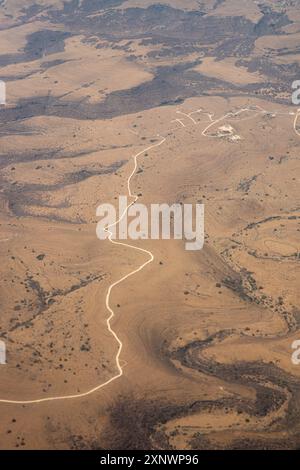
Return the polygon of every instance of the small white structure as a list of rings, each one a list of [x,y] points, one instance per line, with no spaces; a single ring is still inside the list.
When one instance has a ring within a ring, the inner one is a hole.
[[[6,85],[4,81],[0,80],[0,105],[6,105]]]
[[[0,340],[0,365],[5,365],[6,363],[6,346],[4,342]]]
[[[218,128],[220,137],[221,135],[224,136],[233,135],[234,131],[233,127],[230,125],[224,125]]]
[[[221,138],[225,138],[231,142],[237,142],[242,139],[241,138],[238,134],[235,134],[235,129],[230,125],[224,125],[220,127],[219,127],[217,131],[217,137]]]

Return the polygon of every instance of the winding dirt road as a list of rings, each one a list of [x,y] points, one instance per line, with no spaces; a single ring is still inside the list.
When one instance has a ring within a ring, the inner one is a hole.
[[[110,315],[106,320],[107,328],[118,344],[118,350],[115,359],[117,370],[117,374],[106,381],[85,392],[75,394],[49,397],[29,400],[20,400],[0,399],[0,403],[25,405],[43,403],[62,400],[68,400],[86,397],[94,393],[107,386],[118,379],[123,375],[123,369],[120,363],[120,356],[124,345],[110,324],[115,316],[115,312],[110,305],[112,291],[115,287],[142,270],[155,259],[152,252],[127,243],[112,240],[113,233],[109,229],[119,224],[126,214],[129,208],[138,200],[138,196],[132,193],[131,186],[131,181],[136,172],[138,163],[138,157],[144,153],[160,146],[166,142],[166,137],[156,135],[162,139],[158,142],[144,149],[133,156],[134,167],[127,180],[127,184],[128,196],[134,199],[126,208],[117,221],[105,228],[108,234],[108,239],[112,244],[124,246],[146,254],[149,258],[144,263],[137,268],[113,283],[109,287],[106,296],[106,307]],[[300,113],[300,109],[296,112],[285,113],[271,112],[257,106],[250,108],[243,108],[235,112],[230,112],[219,118],[214,120],[213,115],[205,112],[202,113],[209,117],[209,124],[202,132],[202,136],[208,137],[207,132],[210,128],[228,118],[237,116],[245,112],[256,112],[257,115],[264,114],[274,114],[295,115],[294,126],[294,130],[299,137],[300,133],[297,128],[297,123]],[[177,111],[178,114],[189,119],[194,125],[200,125],[191,115],[202,112],[200,109],[189,114]],[[178,122],[182,126],[177,129],[171,129],[171,132],[187,127],[180,119],[176,119],[170,122]]]

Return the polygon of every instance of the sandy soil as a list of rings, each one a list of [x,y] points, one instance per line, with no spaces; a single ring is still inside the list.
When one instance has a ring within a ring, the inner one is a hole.
[[[28,10],[20,25],[21,8],[33,2],[15,2],[0,11],[14,27],[0,31],[1,75],[6,78],[8,93],[7,107],[0,110],[0,304],[1,310],[0,337],[7,345],[7,365],[1,365],[0,402],[0,449],[158,449],[299,448],[300,422],[300,367],[291,363],[292,343],[299,338],[299,149],[300,119],[290,99],[288,80],[296,75],[295,60],[299,59],[296,33],[280,36],[287,23],[274,2],[265,2],[273,10],[264,14],[254,2],[248,9],[245,1],[205,2],[202,14],[225,34],[224,44],[219,33],[216,44],[207,31],[195,30],[194,15],[198,2],[164,1],[178,9],[169,25],[169,11],[152,9],[147,25],[129,15],[128,24],[119,26],[131,7],[158,3],[127,1],[114,6],[109,14],[113,20],[110,32],[99,32],[99,12],[52,13],[62,2],[38,2],[54,8],[32,15]],[[205,246],[200,252],[186,252],[184,241],[138,240],[133,244],[154,254],[153,262],[114,288],[109,301],[115,315],[110,324],[123,346],[119,363],[123,375],[86,396],[77,397],[100,386],[118,375],[116,337],[108,330],[106,301],[109,286],[147,261],[147,254],[96,239],[96,209],[100,203],[117,203],[118,195],[126,195],[128,180],[133,168],[133,156],[140,154],[131,187],[141,203],[205,203]],[[231,39],[240,24],[227,23],[233,11],[249,22],[280,21],[277,31],[245,38],[246,55],[239,52],[240,37]],[[169,33],[159,30],[158,18],[168,23]],[[291,61],[281,55],[280,47],[289,48]],[[281,62],[287,67],[278,71]]]
[[[243,85],[253,83],[258,83],[263,81],[263,78],[256,73],[249,73],[246,67],[238,67],[235,65],[236,59],[232,58],[220,61],[216,61],[214,57],[207,57],[203,59],[201,64],[195,67],[194,71],[195,70],[207,76],[213,77],[221,80],[228,81],[237,85]]]

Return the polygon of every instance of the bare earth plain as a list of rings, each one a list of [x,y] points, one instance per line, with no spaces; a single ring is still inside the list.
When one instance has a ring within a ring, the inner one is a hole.
[[[0,338],[7,346],[7,363],[0,366],[0,449],[295,449],[300,447],[300,367],[292,364],[292,342],[300,340],[299,259],[300,204],[299,185],[300,110],[291,103],[292,82],[300,78],[300,10],[298,1],[186,0],[110,0],[106,1],[4,0],[0,2],[0,79],[7,83],[7,106],[0,106]],[[202,251],[186,252],[184,241],[138,240],[132,244],[153,254],[153,261],[112,288],[109,298],[111,314],[106,304],[110,286],[151,260],[145,252],[96,239],[96,209],[100,203],[117,203],[118,195],[127,195],[127,184],[137,155],[137,168],[131,179],[131,189],[141,203],[205,203],[205,243]]]

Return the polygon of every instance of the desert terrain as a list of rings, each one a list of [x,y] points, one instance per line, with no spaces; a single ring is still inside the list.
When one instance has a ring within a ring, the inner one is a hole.
[[[300,368],[291,361],[293,341],[300,340],[299,257],[300,206],[299,187],[300,109],[292,103],[292,82],[300,79],[300,6],[298,1],[194,0],[0,0],[0,79],[6,83],[7,104],[0,107],[0,339],[7,347],[7,363],[0,366],[0,449],[296,449],[300,447]],[[104,203],[117,204],[119,195],[131,195],[147,206],[154,203],[200,203],[205,205],[205,243],[202,251],[186,252],[184,240],[135,240],[133,248],[96,239],[97,207]]]

